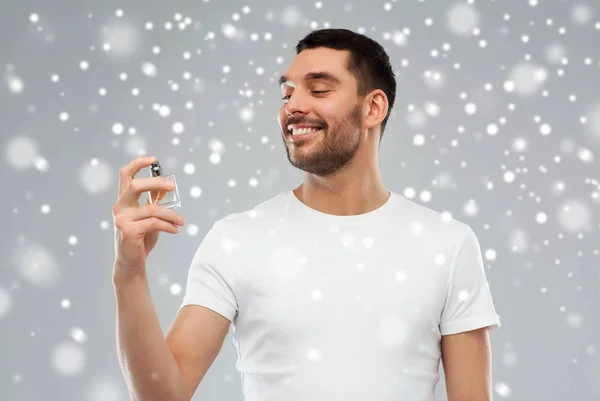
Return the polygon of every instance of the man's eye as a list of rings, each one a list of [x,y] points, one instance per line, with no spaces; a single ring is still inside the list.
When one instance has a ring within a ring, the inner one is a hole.
[[[320,94],[329,92],[329,90],[324,90],[320,91],[310,91],[314,94]],[[281,98],[283,100],[289,100],[289,97],[292,95],[288,95]]]

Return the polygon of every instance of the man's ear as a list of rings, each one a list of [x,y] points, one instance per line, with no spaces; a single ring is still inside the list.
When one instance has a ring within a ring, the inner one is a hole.
[[[382,89],[377,89],[369,93],[365,98],[363,120],[364,129],[370,129],[383,121],[387,115],[389,103],[385,94]]]

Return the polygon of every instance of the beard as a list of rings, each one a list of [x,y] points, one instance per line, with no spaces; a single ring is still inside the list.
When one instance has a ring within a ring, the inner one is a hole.
[[[312,138],[306,142],[302,141],[289,143],[283,138],[288,160],[292,166],[311,174],[321,177],[325,177],[333,174],[341,169],[349,163],[354,157],[358,150],[360,143],[361,104],[357,104],[345,117],[337,121],[332,125],[328,125],[323,131],[327,130],[326,136],[319,138]],[[290,151],[290,147],[294,148]]]

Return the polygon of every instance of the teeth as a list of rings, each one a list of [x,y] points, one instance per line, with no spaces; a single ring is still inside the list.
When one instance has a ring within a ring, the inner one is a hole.
[[[311,133],[319,130],[321,128],[305,128],[301,129],[293,129],[292,131],[293,135],[299,135]]]

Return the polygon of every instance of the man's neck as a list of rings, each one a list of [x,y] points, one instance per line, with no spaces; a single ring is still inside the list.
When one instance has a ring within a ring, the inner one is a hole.
[[[338,215],[354,215],[363,214],[377,209],[388,201],[390,194],[385,188],[377,169],[370,173],[356,174],[339,174],[334,177],[318,177],[305,173],[304,182],[294,190],[294,194],[301,202],[314,209],[327,214]]]

